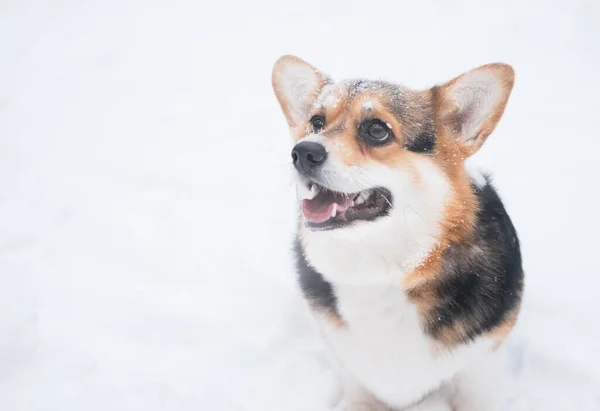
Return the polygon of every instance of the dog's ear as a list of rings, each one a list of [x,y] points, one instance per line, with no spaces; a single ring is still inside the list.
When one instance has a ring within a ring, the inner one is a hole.
[[[286,55],[278,59],[274,66],[272,74],[272,82],[275,93],[290,126],[295,127],[305,121],[314,102],[322,88],[328,81],[327,77],[312,66],[306,62],[294,56]]]
[[[434,88],[437,110],[437,116],[438,124],[444,128],[444,134],[449,135],[458,143],[463,154],[469,156],[476,152],[482,145],[495,128],[503,113],[514,84],[514,69],[507,64],[495,63],[482,66],[467,72],[438,87]]]

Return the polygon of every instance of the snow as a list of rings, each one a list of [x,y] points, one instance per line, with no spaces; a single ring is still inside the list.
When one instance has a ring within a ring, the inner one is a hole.
[[[511,63],[517,71],[516,87],[501,124],[472,162],[491,172],[522,239],[528,289],[522,320],[512,345],[516,388],[506,394],[513,410],[600,410],[599,260],[597,256],[598,152],[600,145],[596,131],[600,32],[600,5],[593,1],[499,2],[484,5],[477,1],[371,2],[347,1],[338,4],[312,0],[290,5],[270,1],[210,3],[186,0],[6,1],[0,6],[0,331],[0,409],[8,411],[153,410],[293,411],[324,410],[334,379],[324,349],[294,281],[289,252],[296,210],[289,157],[290,143],[286,123],[270,87],[270,67],[281,54],[295,54],[338,78],[386,78],[416,89],[447,80],[475,66],[496,61]]]

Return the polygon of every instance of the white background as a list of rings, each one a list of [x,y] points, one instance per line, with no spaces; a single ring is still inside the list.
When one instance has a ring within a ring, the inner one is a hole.
[[[435,1],[319,1],[287,2],[163,0],[42,1],[0,0],[0,411],[190,410],[322,411],[334,378],[307,309],[296,288],[289,255],[296,210],[289,163],[290,138],[270,85],[271,66],[281,54],[297,54],[337,78],[358,77],[381,78],[422,89],[481,64],[497,61],[513,64],[517,73],[516,86],[500,126],[472,161],[495,175],[495,181],[522,239],[528,294],[515,348],[517,392],[512,394],[512,410],[599,410],[600,278],[598,203],[600,92],[600,4],[596,1],[531,2]]]

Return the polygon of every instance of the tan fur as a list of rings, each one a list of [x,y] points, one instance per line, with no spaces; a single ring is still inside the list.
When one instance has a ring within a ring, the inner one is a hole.
[[[346,324],[339,314],[334,311],[330,310],[321,310],[323,309],[312,307],[313,311],[317,314],[317,316],[322,318],[334,327],[339,329],[341,328],[345,328]]]
[[[452,135],[448,135],[448,129],[438,122],[437,135],[437,152],[432,158],[445,173],[452,187],[453,194],[445,209],[443,218],[440,223],[440,233],[436,245],[422,263],[410,273],[403,278],[403,287],[408,290],[413,290],[420,285],[431,280],[440,274],[440,268],[444,251],[453,243],[458,243],[469,238],[475,227],[477,208],[476,198],[471,188],[471,182],[464,168],[465,157],[454,141]],[[414,301],[417,306],[425,308],[432,306],[431,302],[426,301],[427,297],[434,298],[429,292],[414,293],[415,297]],[[416,295],[422,296],[417,299]]]
[[[412,290],[424,283],[433,279],[440,274],[443,252],[454,243],[459,243],[467,239],[472,235],[476,221],[476,215],[478,210],[475,196],[471,189],[470,180],[462,167],[462,162],[454,166],[449,166],[447,157],[436,156],[436,160],[442,163],[441,167],[448,170],[447,174],[453,188],[453,195],[446,206],[443,218],[440,222],[440,234],[435,246],[421,264],[403,278],[402,284],[405,289]],[[432,304],[416,298],[414,302],[419,306],[428,307]],[[430,295],[425,292],[425,296]]]
[[[500,347],[507,337],[510,332],[512,331],[516,324],[520,310],[520,302],[509,314],[503,323],[499,325],[485,335],[488,338],[492,339],[494,342],[494,348],[496,349]]]

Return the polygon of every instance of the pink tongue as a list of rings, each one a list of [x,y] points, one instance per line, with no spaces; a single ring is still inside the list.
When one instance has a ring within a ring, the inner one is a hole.
[[[335,194],[331,192],[324,193],[319,193],[315,198],[302,200],[302,212],[306,219],[314,223],[321,223],[326,221],[331,218],[334,206],[334,204],[337,204],[337,213],[344,212],[351,204],[351,199],[341,195]]]

